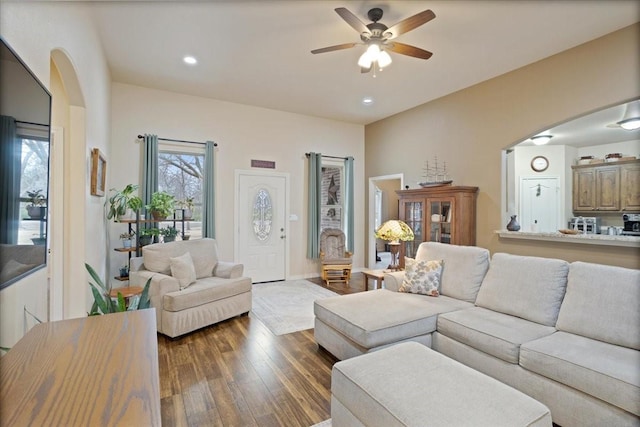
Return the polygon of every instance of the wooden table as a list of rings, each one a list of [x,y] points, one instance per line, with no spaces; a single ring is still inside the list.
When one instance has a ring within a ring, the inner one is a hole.
[[[374,281],[374,285],[373,290],[378,289],[379,285],[381,289],[384,282],[384,274],[390,270],[386,270],[381,269],[379,270],[365,270],[362,272],[365,276],[365,291],[369,291],[369,279],[372,279]]]
[[[0,411],[3,426],[41,426],[45,425],[66,426],[160,426],[161,420],[156,322],[154,308],[106,315],[44,323],[34,326],[0,361]]]

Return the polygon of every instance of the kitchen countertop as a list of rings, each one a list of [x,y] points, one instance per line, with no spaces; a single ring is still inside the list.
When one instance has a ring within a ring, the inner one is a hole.
[[[563,234],[559,232],[529,232],[501,230],[494,231],[502,238],[549,241],[577,244],[585,244],[630,247],[640,247],[640,236],[607,235],[601,234],[581,234],[573,235]]]

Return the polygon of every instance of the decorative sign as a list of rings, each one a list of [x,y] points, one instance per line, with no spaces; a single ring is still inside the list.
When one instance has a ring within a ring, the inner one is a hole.
[[[260,160],[256,160],[252,159],[251,162],[251,167],[262,168],[275,169],[276,163],[275,165],[275,161]]]

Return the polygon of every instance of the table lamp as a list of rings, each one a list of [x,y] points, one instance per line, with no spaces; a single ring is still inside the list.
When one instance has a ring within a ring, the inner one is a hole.
[[[375,232],[375,237],[389,242],[391,254],[391,264],[387,267],[391,270],[399,270],[399,251],[400,241],[410,241],[414,240],[414,234],[410,227],[404,222],[400,220],[388,220],[381,225]]]

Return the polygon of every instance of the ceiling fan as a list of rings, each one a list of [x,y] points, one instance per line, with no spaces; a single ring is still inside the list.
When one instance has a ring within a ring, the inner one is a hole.
[[[351,48],[360,45],[364,45],[368,48],[358,61],[362,73],[366,73],[374,69],[374,75],[376,67],[381,70],[393,61],[387,51],[427,60],[431,57],[432,53],[417,47],[397,42],[391,40],[422,25],[435,18],[435,14],[430,10],[426,10],[403,20],[389,27],[379,22],[383,15],[382,8],[373,8],[368,11],[368,17],[372,22],[365,25],[362,21],[346,8],[341,7],[335,9],[339,16],[343,19],[353,28],[360,33],[360,37],[363,43],[348,43],[312,50],[311,54],[316,54]]]

